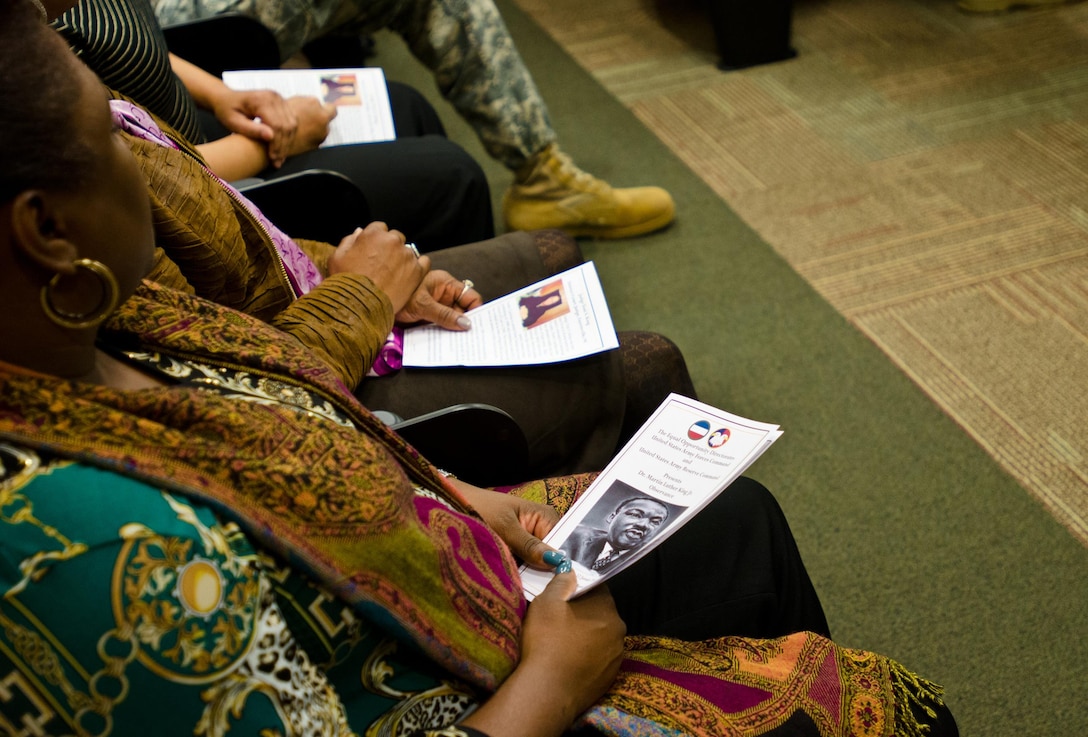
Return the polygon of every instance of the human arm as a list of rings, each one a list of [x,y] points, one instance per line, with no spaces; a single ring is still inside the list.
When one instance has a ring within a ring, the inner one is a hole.
[[[257,175],[275,161],[270,157],[267,144],[238,133],[233,133],[225,137],[197,147],[211,169],[223,179],[234,181]],[[287,157],[315,149],[327,138],[329,124],[336,115],[335,106],[322,104],[317,98],[299,96],[288,98],[287,102],[299,117],[298,130],[286,152]]]
[[[229,181],[236,181],[255,176],[266,168],[269,163],[266,146],[261,142],[239,134],[232,134],[211,142],[197,145],[197,149],[208,163],[210,169],[222,178]]]
[[[269,155],[274,163],[286,157],[287,148],[296,131],[298,124],[297,117],[280,94],[271,90],[236,91],[230,88],[218,77],[172,53],[169,56],[171,67],[199,108],[212,111],[216,117],[228,130],[268,144]]]
[[[384,223],[374,222],[363,228],[358,228],[340,241],[338,246],[306,239],[293,239],[296,244],[312,262],[324,279],[343,273],[353,273],[365,276],[381,291],[389,294],[390,305],[396,299],[396,309],[402,309],[410,289],[417,292],[429,271],[429,257],[416,258],[414,252],[404,246],[405,237],[398,231],[389,229]]]
[[[393,326],[393,316],[423,279],[429,259],[417,259],[404,245],[404,236],[379,224],[373,225],[377,237],[387,239],[377,244],[382,270],[350,272],[361,261],[353,246],[371,243],[354,233],[350,237],[352,248],[302,240],[296,243],[314,261],[325,281],[298,300],[269,235],[250,210],[217,179],[209,175],[199,155],[187,149],[183,152],[131,134],[124,135],[147,181],[158,243],[178,266],[189,286],[199,295],[255,316],[290,334],[323,357],[350,388],[358,387]],[[404,285],[392,284],[390,275],[406,278]]]
[[[601,586],[572,601],[568,601],[578,584],[573,573],[557,574],[530,606],[523,627],[520,662],[514,671],[489,699],[462,721],[463,725],[484,732],[490,737],[558,737],[608,689],[618,672],[623,652],[624,625],[606,588]]]
[[[468,330],[467,319],[462,320],[464,312],[483,304],[483,298],[473,287],[466,288],[466,283],[453,277],[449,272],[442,270],[429,270],[407,303],[396,315],[396,322],[402,324],[429,322],[451,330]],[[336,249],[327,244],[300,239],[296,241],[323,274],[329,274],[329,262]]]
[[[288,156],[317,148],[327,135],[329,124],[336,114],[335,106],[323,104],[315,97],[294,97],[286,99],[271,90],[240,91],[231,89],[218,78],[171,53],[171,66],[198,106],[212,111],[218,119],[233,134],[197,147],[213,171],[229,181],[256,175],[270,164],[279,168]]]
[[[352,273],[366,276],[388,296],[395,312],[402,311],[423,282],[429,270],[431,260],[426,256],[417,257],[414,251],[406,247],[406,238],[400,231],[392,230],[383,222],[371,222],[365,227],[359,228],[343,238],[335,250],[329,255],[325,268],[329,276],[341,273]]]
[[[393,315],[417,288],[430,262],[426,257],[417,259],[412,251],[404,247],[404,235],[395,230],[389,230],[384,223],[375,222],[346,236],[335,249],[327,244],[304,241],[300,243],[326,277],[319,286],[286,306],[270,322],[316,352],[336,369],[348,386],[355,387],[361,382],[393,325]]]
[[[269,320],[270,324],[289,335],[311,350],[332,367],[346,386],[353,389],[359,385],[374,362],[393,325],[393,311],[387,296],[366,277],[353,274],[339,274],[327,279],[315,289],[291,302]]]
[[[543,557],[546,552],[553,549],[540,540],[553,528],[560,516],[558,512],[548,505],[527,500],[517,496],[478,487],[457,479],[449,479],[466,500],[480,515],[487,524],[497,533],[516,556],[531,566],[542,569],[551,567],[544,562]]]

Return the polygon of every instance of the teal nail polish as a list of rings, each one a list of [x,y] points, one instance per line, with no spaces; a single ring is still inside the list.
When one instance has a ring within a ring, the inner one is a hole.
[[[562,553],[550,550],[543,553],[543,560],[545,564],[552,566],[556,566],[562,563],[566,558]]]
[[[555,573],[566,573],[571,572],[572,568],[571,562],[565,558],[555,569]]]

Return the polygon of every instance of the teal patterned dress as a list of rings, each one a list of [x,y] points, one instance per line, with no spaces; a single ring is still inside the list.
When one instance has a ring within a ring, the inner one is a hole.
[[[0,486],[0,592],[0,728],[9,734],[156,734],[235,735],[338,734],[394,735],[450,724],[476,701],[471,691],[373,627],[342,602],[256,550],[234,524],[222,522],[210,509],[122,475],[71,462],[44,459],[34,452],[0,444],[4,475]]]

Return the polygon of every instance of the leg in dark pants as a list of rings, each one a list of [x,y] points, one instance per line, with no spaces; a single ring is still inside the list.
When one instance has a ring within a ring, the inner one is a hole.
[[[403,232],[422,252],[489,239],[495,234],[489,185],[481,168],[466,152],[454,143],[440,136],[427,135],[390,142],[323,148],[290,158],[281,169],[264,174],[274,177],[311,168],[335,170],[345,175],[359,187],[368,200],[371,218]]]

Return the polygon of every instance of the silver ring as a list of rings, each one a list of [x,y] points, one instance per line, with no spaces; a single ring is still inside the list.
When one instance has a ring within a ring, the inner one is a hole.
[[[406,242],[405,247],[412,251],[412,252],[416,258],[419,258],[421,254],[418,248],[415,244],[410,242]]]
[[[456,301],[458,304],[464,296],[466,292],[474,286],[474,283],[470,279],[466,279],[462,281],[464,285]]]

